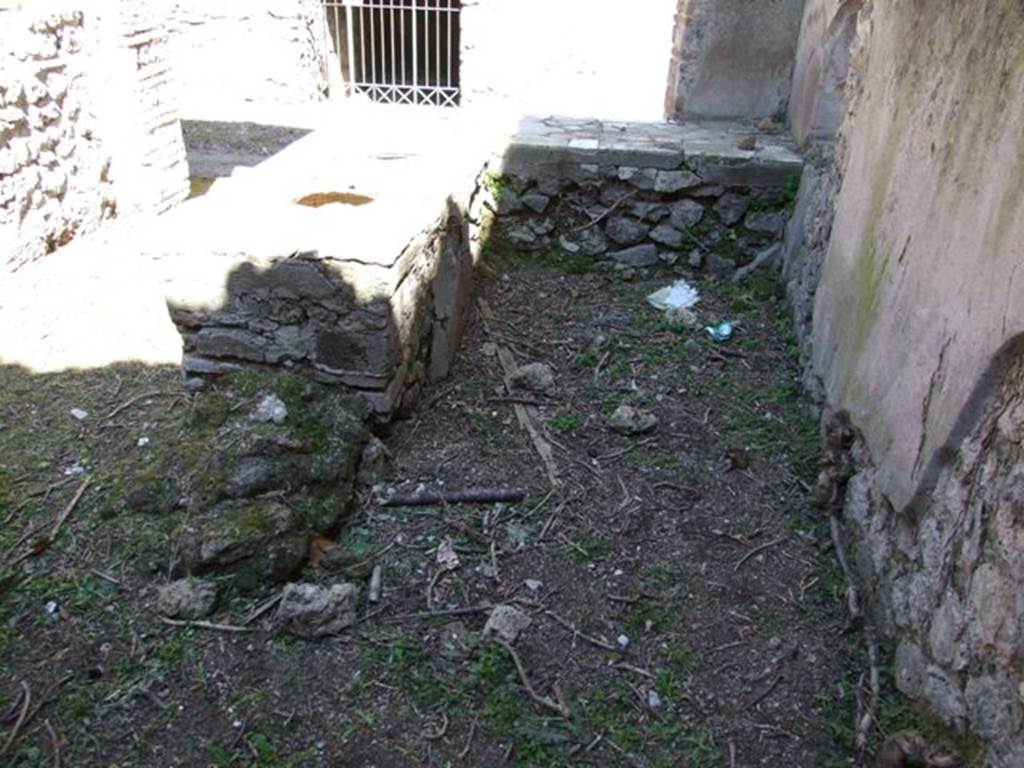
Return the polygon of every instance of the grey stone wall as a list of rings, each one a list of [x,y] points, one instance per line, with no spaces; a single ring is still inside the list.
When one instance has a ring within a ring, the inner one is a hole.
[[[190,118],[230,119],[255,104],[282,105],[301,104],[323,100],[328,93],[328,39],[325,16],[319,0],[219,0],[215,2],[200,0],[169,0],[169,22],[182,114]]]
[[[210,254],[203,277],[193,276],[192,284],[218,282],[225,286],[222,300],[212,306],[196,300],[184,283],[169,295],[169,310],[183,340],[183,367],[188,375],[217,375],[251,367],[280,366],[328,384],[339,384],[363,393],[380,415],[388,416],[411,408],[424,384],[447,375],[461,335],[472,271],[465,210],[452,203],[443,208],[388,264],[341,263],[326,252],[312,251],[260,258],[251,253]]]
[[[953,728],[979,736],[987,743],[986,767],[1024,765],[1024,683],[1021,632],[1024,627],[1024,522],[1020,511],[1024,314],[1015,283],[1024,260],[1020,128],[1024,121],[1024,8],[1011,0],[984,0],[969,7],[926,4],[866,3],[857,13],[849,74],[842,86],[844,116],[834,149],[807,171],[790,233],[786,266],[798,308],[798,323],[810,345],[810,373],[831,410],[849,421],[857,435],[849,457],[832,463],[826,473],[852,466],[852,477],[834,477],[873,615],[895,649],[894,672],[899,689],[928,705]],[[804,24],[811,45],[829,46],[821,24]],[[829,14],[829,3],[810,3],[808,12]],[[909,39],[927,39],[930,45],[906,45]]]
[[[755,4],[748,0],[678,0],[665,113],[680,119],[726,119],[780,117],[785,116],[789,97],[794,58],[799,35],[803,0],[761,0]]]
[[[781,264],[781,240],[788,217],[792,182],[800,177],[801,161],[777,145],[763,156],[757,149],[737,150],[739,136],[713,129],[653,124],[625,124],[551,117],[542,121],[523,121],[518,137],[492,171],[500,177],[492,184],[497,199],[491,204],[498,218],[497,234],[503,245],[529,250],[554,249],[587,257],[629,276],[659,267],[677,267],[685,271],[703,270],[719,278],[741,278],[754,269]]]
[[[829,140],[834,138],[841,122],[846,104],[846,84],[856,33],[856,26],[863,0],[808,0],[805,4],[798,47],[796,53],[788,114],[792,130],[798,142],[803,144],[811,140]]]
[[[925,702],[951,727],[962,732],[969,730],[989,744],[987,765],[1010,768],[1024,764],[1024,678],[1019,671],[1024,613],[1024,528],[1021,523],[1024,506],[1024,350],[1019,342],[1004,349],[988,374],[998,382],[985,403],[981,417],[942,470],[931,493],[913,510],[896,510],[886,497],[873,456],[860,443],[853,453],[861,470],[851,478],[845,495],[844,516],[857,535],[857,559],[878,619],[890,629],[896,643],[893,673],[898,687],[908,696]]]
[[[184,150],[173,100],[168,97],[168,70],[165,32],[160,23],[126,3],[115,3],[87,11],[69,10],[67,4],[39,3],[22,10],[0,13],[0,248],[7,268],[14,268],[46,254],[95,228],[113,215],[164,210],[188,194]]]

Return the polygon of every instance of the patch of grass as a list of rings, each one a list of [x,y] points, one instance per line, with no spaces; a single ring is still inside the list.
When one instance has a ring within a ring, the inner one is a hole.
[[[982,768],[984,748],[977,739],[960,734],[921,710],[896,690],[892,679],[885,673],[886,667],[883,663],[882,693],[876,713],[876,723],[870,732],[867,751],[869,764],[873,764],[876,753],[888,736],[903,730],[919,731],[930,745],[951,745],[964,760],[964,768]],[[821,691],[815,698],[815,707],[827,723],[835,745],[834,754],[824,763],[824,768],[852,768],[856,763],[856,734],[854,725],[857,708],[857,684],[862,670],[849,666],[841,684],[827,691]]]
[[[682,738],[682,752],[685,757],[685,765],[689,768],[714,768],[721,765],[722,754],[709,731],[703,728],[694,728]]]
[[[340,538],[339,545],[349,550],[356,556],[361,557],[370,553],[374,548],[374,543],[370,530],[365,526],[353,526],[345,530]]]
[[[571,253],[555,244],[531,250],[509,242],[499,226],[484,248],[483,259],[499,268],[511,271],[524,267],[535,267],[564,274],[579,275],[590,273],[595,270],[595,264],[592,258],[581,253]]]
[[[552,416],[549,421],[550,426],[562,433],[572,432],[581,425],[582,421],[580,415],[570,411],[563,411]]]
[[[688,646],[681,644],[677,644],[670,649],[667,660],[669,666],[672,671],[679,675],[683,675],[693,671],[699,666],[699,657]]]
[[[212,768],[229,768],[229,766],[244,766],[244,768],[299,768],[314,763],[316,756],[312,750],[295,751],[278,749],[269,736],[259,731],[252,731],[243,736],[244,747],[229,748],[216,741],[209,740],[203,745]]]
[[[582,352],[578,353],[573,360],[573,366],[577,368],[594,368],[600,360],[596,349],[588,348]]]
[[[487,171],[484,175],[483,182],[484,186],[494,199],[497,202],[508,187],[508,181],[503,175],[497,174],[491,171]]]
[[[629,463],[638,468],[645,469],[667,469],[665,470],[678,469],[681,465],[679,458],[670,454],[660,453],[651,453],[640,449],[629,454]]]
[[[605,538],[589,533],[584,532],[576,535],[573,545],[568,547],[569,554],[578,562],[591,562],[602,559],[613,551],[613,543]]]
[[[43,575],[28,578],[20,584],[16,596],[20,609],[42,621],[45,602],[52,601],[56,602],[62,612],[75,616],[79,616],[102,609],[116,593],[117,587],[88,573],[84,574]]]
[[[626,627],[634,631],[646,630],[649,622],[652,631],[663,632],[671,626],[674,618],[679,613],[673,610],[673,606],[662,601],[651,600],[646,597],[642,597],[629,607],[624,617],[624,623]]]

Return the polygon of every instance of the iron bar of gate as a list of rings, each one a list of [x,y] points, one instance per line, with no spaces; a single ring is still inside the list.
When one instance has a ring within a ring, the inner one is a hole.
[[[348,95],[361,94],[378,101],[415,104],[458,105],[459,96],[457,40],[460,4],[457,0],[321,0],[329,20],[333,19],[333,41]]]

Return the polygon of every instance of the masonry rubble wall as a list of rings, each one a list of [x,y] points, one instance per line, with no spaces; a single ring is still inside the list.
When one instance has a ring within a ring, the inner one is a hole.
[[[803,0],[761,0],[755,4],[747,0],[678,0],[665,105],[666,115],[680,119],[757,119],[785,116],[790,93],[793,65],[800,29]]]
[[[6,269],[18,268],[89,232],[116,215],[162,212],[184,198],[188,190],[184,148],[171,88],[166,32],[159,18],[127,2],[118,2],[82,11],[62,2],[41,2],[16,10],[0,12],[0,248]]]
[[[803,163],[772,135],[760,137],[730,131],[724,126],[703,127],[551,118],[523,120],[516,140],[492,166],[499,240],[509,247],[531,250],[554,249],[587,257],[627,275],[665,266],[687,272],[702,270],[718,278],[741,278],[756,268],[778,266],[781,261],[781,239]],[[755,141],[754,149],[738,149],[745,139]]]
[[[320,0],[219,0],[215,2],[200,0],[167,0],[167,8],[182,114],[189,118],[231,119],[235,115],[245,115],[252,105],[295,105],[325,100],[329,89],[328,53],[330,49],[325,16]]]
[[[1024,255],[1024,159],[1019,151],[1024,112],[1024,8],[1012,0],[983,0],[968,7],[932,4],[868,3],[859,11],[845,92],[844,117],[831,159],[807,170],[788,241],[786,269],[798,297],[798,324],[810,342],[812,374],[837,423],[850,423],[852,458],[826,466],[840,500],[872,611],[895,648],[894,674],[900,690],[931,707],[949,726],[982,738],[987,745],[986,766],[1024,766],[1024,680],[1020,639],[1024,624],[1024,524],[1021,466],[1024,314],[1018,287]],[[906,45],[910,39],[929,40],[929,45]]]

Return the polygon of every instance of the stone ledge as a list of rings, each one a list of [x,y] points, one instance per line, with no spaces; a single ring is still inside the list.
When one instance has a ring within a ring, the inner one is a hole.
[[[761,189],[782,189],[791,177],[802,173],[803,161],[788,138],[781,134],[759,132],[746,123],[630,123],[549,118],[524,118],[496,169],[499,173],[534,178],[550,175],[579,179],[589,173],[581,166],[594,165],[601,167],[620,166],[670,171],[685,168],[699,176],[703,183],[753,187]],[[753,149],[740,148],[752,136],[756,143]]]

